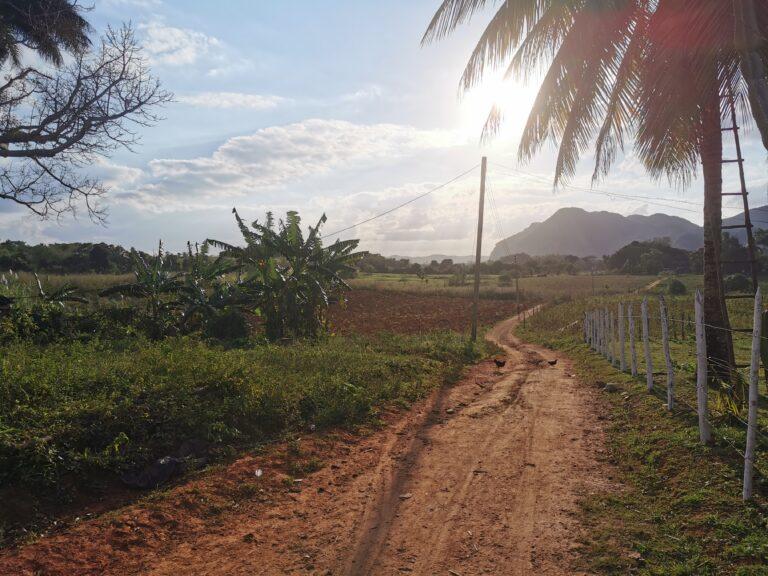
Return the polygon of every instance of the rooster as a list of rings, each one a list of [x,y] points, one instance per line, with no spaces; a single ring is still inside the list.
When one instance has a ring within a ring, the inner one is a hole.
[[[506,360],[494,359],[494,362],[497,368],[503,368],[506,364]]]

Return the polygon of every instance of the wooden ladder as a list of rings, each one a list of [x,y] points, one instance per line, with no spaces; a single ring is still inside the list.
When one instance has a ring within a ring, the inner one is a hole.
[[[736,155],[736,159],[722,159],[723,164],[736,163],[738,167],[741,191],[739,192],[723,193],[722,196],[741,196],[743,203],[744,224],[721,225],[721,230],[744,229],[746,233],[748,258],[744,260],[733,260],[727,261],[721,260],[721,274],[723,273],[722,265],[729,264],[750,264],[752,287],[752,293],[725,293],[725,299],[754,298],[758,285],[758,273],[755,242],[753,232],[753,227],[750,216],[748,196],[744,167],[744,161],[740,139],[740,128],[737,121],[737,114],[733,92],[729,89],[725,97],[729,108],[731,119],[731,126],[722,128],[723,133],[729,131],[733,133]]]

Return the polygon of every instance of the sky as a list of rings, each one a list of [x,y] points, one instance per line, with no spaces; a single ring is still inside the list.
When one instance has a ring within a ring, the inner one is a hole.
[[[555,155],[549,146],[531,163],[519,164],[516,154],[518,139],[537,88],[535,76],[529,83],[503,79],[503,70],[490,72],[486,81],[469,93],[459,93],[458,84],[464,65],[491,12],[480,15],[448,39],[422,48],[419,41],[440,0],[218,0],[96,0],[87,16],[96,33],[131,22],[153,72],[174,95],[174,102],[164,107],[160,124],[142,131],[140,145],[132,152],[120,151],[88,168],[111,189],[105,203],[110,216],[103,227],[82,216],[46,223],[13,208],[0,213],[0,237],[36,242],[100,241],[151,251],[161,238],[170,250],[181,250],[187,242],[213,238],[236,243],[239,235],[231,212],[233,207],[248,221],[297,209],[307,225],[327,214],[326,236],[389,210],[450,181],[473,168],[467,175],[389,214],[344,232],[342,238],[359,238],[363,249],[390,255],[471,254],[474,246],[481,156],[488,156],[488,189],[483,252],[488,255],[496,242],[568,206],[630,214],[668,213],[701,223],[702,186],[700,178],[685,190],[649,180],[629,147],[608,178],[592,187],[590,155],[585,156],[569,186],[554,190],[551,184]],[[765,154],[753,131],[746,136],[745,155],[753,206],[768,204]],[[491,143],[479,142],[483,124],[494,102],[504,109],[504,125]],[[736,168],[725,167],[725,189],[738,189]],[[728,198],[725,216],[740,213],[739,198]]]

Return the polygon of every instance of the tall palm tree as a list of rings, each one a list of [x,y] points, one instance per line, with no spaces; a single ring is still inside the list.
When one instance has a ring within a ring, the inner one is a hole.
[[[56,65],[60,65],[63,60],[63,51],[76,52],[84,50],[89,44],[87,33],[89,29],[88,22],[81,16],[82,9],[77,0],[3,0],[0,4],[0,66],[10,59],[15,66],[20,65],[21,47],[25,46],[37,52],[40,57]]]
[[[708,352],[717,375],[728,381],[733,363],[732,342],[725,328],[729,328],[720,270],[720,241],[722,193],[722,94],[731,93],[748,114],[747,82],[742,72],[748,65],[753,68],[750,94],[758,91],[760,78],[765,78],[765,43],[760,44],[760,58],[744,62],[747,55],[754,54],[755,43],[740,50],[735,41],[739,27],[734,3],[750,3],[746,0],[508,0],[502,2],[482,35],[464,71],[460,85],[467,90],[480,80],[487,69],[506,63],[508,75],[526,76],[529,71],[548,66],[518,147],[521,161],[532,158],[548,140],[558,144],[554,181],[556,185],[573,176],[579,157],[595,145],[594,182],[607,174],[628,138],[635,138],[635,152],[654,178],[667,178],[681,185],[689,184],[701,162],[705,184],[704,230],[705,310],[708,327]],[[488,0],[444,0],[423,37],[424,44],[446,36],[480,10],[496,2]],[[767,10],[760,5],[759,17],[749,22],[764,38],[768,29]],[[501,110],[492,110],[485,128],[491,133],[500,127]]]

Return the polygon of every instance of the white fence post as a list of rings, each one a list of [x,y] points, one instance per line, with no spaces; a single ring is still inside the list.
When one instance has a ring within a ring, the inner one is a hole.
[[[762,322],[762,298],[759,286],[755,296],[753,320],[753,334],[751,355],[749,393],[748,423],[744,464],[743,493],[743,500],[748,500],[752,497],[755,450],[758,409],[758,391],[760,356],[760,349]]]
[[[672,410],[674,406],[674,371],[669,346],[669,329],[668,324],[666,303],[663,295],[659,296],[662,331],[663,350],[665,356],[667,375],[667,409]]]
[[[607,344],[608,340],[607,317],[605,310],[601,310],[601,318],[602,340],[602,347],[601,351],[603,356],[607,358],[608,350],[608,346]]]
[[[606,315],[608,322],[608,353],[607,357],[610,364],[613,365],[614,359],[614,318],[613,311],[609,309],[606,309]]]
[[[626,363],[625,344],[626,334],[625,329],[624,306],[623,302],[618,303],[619,338],[619,349],[620,369],[622,372],[626,372]]]
[[[637,368],[637,357],[635,337],[635,319],[633,313],[633,305],[631,302],[628,306],[630,341],[630,350],[631,372],[632,377],[636,377],[638,373]]]
[[[646,376],[647,388],[649,392],[653,390],[653,367],[650,347],[649,334],[648,301],[647,296],[643,300],[641,307],[642,317],[642,327],[644,348],[646,371]]]
[[[597,322],[597,317],[596,310],[592,310],[592,321],[593,341],[593,345],[592,347],[596,352],[598,344],[598,340],[597,336],[598,334],[597,327],[598,329]]]
[[[594,327],[596,335],[596,342],[595,351],[600,354],[601,348],[601,318],[599,310],[595,309],[594,313],[595,317],[595,327]]]
[[[707,356],[706,355],[706,337],[704,323],[703,300],[701,292],[697,288],[695,296],[695,327],[696,343],[697,365],[697,403],[700,439],[703,444],[709,444],[711,441],[711,432],[708,420]]]

